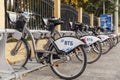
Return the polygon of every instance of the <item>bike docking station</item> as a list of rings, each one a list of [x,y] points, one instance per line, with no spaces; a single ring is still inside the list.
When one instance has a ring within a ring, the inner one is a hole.
[[[23,75],[35,70],[44,67],[42,66],[46,66],[39,63],[35,62],[35,60],[29,61],[26,66],[27,69],[24,68],[19,70],[13,69],[14,68],[10,65],[5,57],[5,46],[7,39],[7,34],[11,33],[15,34],[13,33],[16,33],[16,30],[12,29],[0,29],[0,80],[4,80],[17,79],[21,79]],[[38,31],[34,30],[31,30],[32,33],[36,33]],[[41,33],[45,33],[47,32],[41,31]]]
[[[6,49],[5,45],[6,47],[7,36],[8,34],[12,34],[18,36],[18,31],[14,29],[0,29],[0,80],[9,80],[13,79],[15,80],[22,79],[22,77],[31,72],[37,70],[46,66],[48,65],[42,65],[44,64],[36,63],[38,62],[34,59],[31,61],[29,60],[25,67],[27,68],[25,68],[19,69],[19,71],[16,67],[14,70],[13,66],[10,65],[6,58],[5,52],[6,54],[5,47]],[[30,30],[30,31],[33,35],[35,38],[41,38],[41,36],[47,36],[48,33],[49,35],[49,31],[43,30]],[[76,34],[72,31],[60,31],[61,34],[66,36],[68,35],[72,35]]]

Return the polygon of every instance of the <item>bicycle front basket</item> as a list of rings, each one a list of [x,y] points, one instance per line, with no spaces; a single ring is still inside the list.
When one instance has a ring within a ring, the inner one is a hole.
[[[20,31],[22,31],[24,27],[25,23],[25,21],[24,20],[20,20],[20,19],[16,21],[16,24],[15,29],[16,29]]]

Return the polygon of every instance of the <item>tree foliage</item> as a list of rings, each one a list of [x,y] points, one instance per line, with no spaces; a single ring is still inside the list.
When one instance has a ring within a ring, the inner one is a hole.
[[[66,3],[77,8],[77,7],[81,7],[83,4],[84,3],[85,3],[89,0],[60,0],[64,3]]]
[[[83,7],[84,12],[90,13],[94,13],[96,17],[97,16],[101,16],[99,15],[103,14],[103,1],[105,1],[105,10],[106,14],[113,14],[115,9],[114,10],[115,6],[114,7],[115,0],[62,0],[62,2],[69,4],[77,8],[79,7]],[[119,2],[119,8],[120,6],[120,0]],[[120,11],[119,12],[120,14]]]

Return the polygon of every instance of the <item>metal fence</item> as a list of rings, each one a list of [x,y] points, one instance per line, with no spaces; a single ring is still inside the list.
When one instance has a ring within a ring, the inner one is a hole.
[[[89,14],[85,13],[83,13],[82,16],[82,20],[84,24],[90,25],[90,18]],[[93,20],[94,24],[92,25],[97,26],[98,26],[98,22],[97,17],[94,17],[94,22]]]
[[[85,24],[90,25],[90,17],[87,13],[83,13],[82,16],[82,22]]]
[[[48,18],[54,16],[54,4],[53,0],[6,0],[6,5],[7,3],[6,7],[8,11],[10,11],[15,12],[19,10],[24,11],[34,12],[34,13],[42,15],[41,16],[41,17],[37,17],[37,15],[35,21],[34,19],[30,19],[29,26],[27,26],[31,29],[44,29],[42,21],[42,17],[46,18]],[[62,2],[61,7],[61,18],[64,22],[64,23],[61,27],[62,30],[70,30],[69,22],[72,21],[72,22],[76,21],[77,23],[78,19],[78,14],[77,10],[73,7],[67,4],[63,4]],[[90,18],[88,14],[84,13],[81,15],[83,15],[82,18],[83,16],[82,20],[83,18],[83,23],[90,25]],[[97,22],[97,20],[98,19],[94,18],[94,25],[95,25],[99,24]],[[9,26],[8,26],[5,28],[14,28]]]
[[[43,28],[42,17],[43,17],[46,18],[53,16],[54,14],[53,15],[54,4],[52,0],[7,0],[7,4],[6,2],[7,6],[7,10],[10,11],[11,11],[15,12],[19,10],[24,11],[34,12],[34,13],[42,15],[41,16],[41,17],[37,16],[36,17],[35,21],[34,19],[30,19],[29,26],[30,29],[45,29]],[[6,27],[9,28],[9,26]]]
[[[64,22],[64,23],[61,28],[63,30],[70,30],[69,22],[72,21],[73,22],[74,21],[78,21],[78,14],[77,10],[73,7],[67,4],[62,4],[61,7],[61,17]]]
[[[98,22],[97,17],[94,17],[94,26],[98,26]]]

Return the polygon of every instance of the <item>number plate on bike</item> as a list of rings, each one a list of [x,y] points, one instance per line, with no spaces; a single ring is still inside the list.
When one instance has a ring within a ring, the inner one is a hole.
[[[68,52],[75,48],[76,47],[80,45],[83,45],[84,43],[78,39],[77,39],[73,37],[63,37],[61,38],[56,40],[55,43],[57,45],[58,49],[64,51],[64,52]]]

